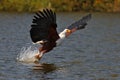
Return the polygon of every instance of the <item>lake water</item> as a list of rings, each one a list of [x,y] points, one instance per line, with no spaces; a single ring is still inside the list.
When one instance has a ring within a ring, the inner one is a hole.
[[[34,14],[20,13],[22,14],[14,13],[0,13],[0,80],[120,80],[120,14],[118,13],[92,13],[92,18],[91,20],[86,27],[86,29],[78,31],[69,36],[61,46],[57,47],[53,50],[50,52],[45,54],[40,62],[41,66],[40,69],[36,70],[34,69],[33,64],[23,63],[16,60],[18,54],[19,54],[22,47],[33,45],[29,35],[30,26],[32,21],[33,15]],[[58,32],[60,32],[69,25],[76,20],[77,20],[82,16],[86,14],[82,13],[57,13],[57,16]]]

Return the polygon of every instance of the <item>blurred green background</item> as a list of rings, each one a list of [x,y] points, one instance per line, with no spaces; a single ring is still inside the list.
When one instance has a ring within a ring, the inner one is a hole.
[[[44,8],[50,8],[56,11],[60,12],[69,11],[69,12],[74,11],[86,11],[101,12],[120,12],[120,0],[0,0],[0,11],[5,11],[9,12],[7,11],[16,12],[35,12]]]

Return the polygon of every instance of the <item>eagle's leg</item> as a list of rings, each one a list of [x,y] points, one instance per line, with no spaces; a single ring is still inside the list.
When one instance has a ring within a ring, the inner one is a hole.
[[[40,52],[36,54],[35,57],[36,59],[40,60],[42,58],[43,54],[44,53]]]

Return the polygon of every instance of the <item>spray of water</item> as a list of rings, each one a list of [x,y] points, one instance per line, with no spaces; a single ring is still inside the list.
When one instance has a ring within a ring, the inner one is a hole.
[[[39,52],[37,47],[33,45],[29,45],[31,46],[23,47],[20,52],[17,56],[17,60],[23,62],[29,63],[38,62],[39,60],[35,58],[35,54],[37,54]]]

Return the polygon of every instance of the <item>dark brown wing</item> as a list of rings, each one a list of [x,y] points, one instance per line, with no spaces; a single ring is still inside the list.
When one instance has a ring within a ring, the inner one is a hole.
[[[52,41],[56,41],[59,37],[59,36],[56,30],[57,25],[56,22],[56,15],[53,11],[48,9],[45,9],[42,11],[37,12],[35,16],[34,17],[33,21],[32,22],[30,33],[31,38],[34,43],[35,43],[42,40]]]
[[[78,29],[84,29],[87,24],[87,23],[91,18],[91,14],[87,14],[89,15],[84,16],[79,20],[75,22],[66,28],[71,30],[75,28]]]

